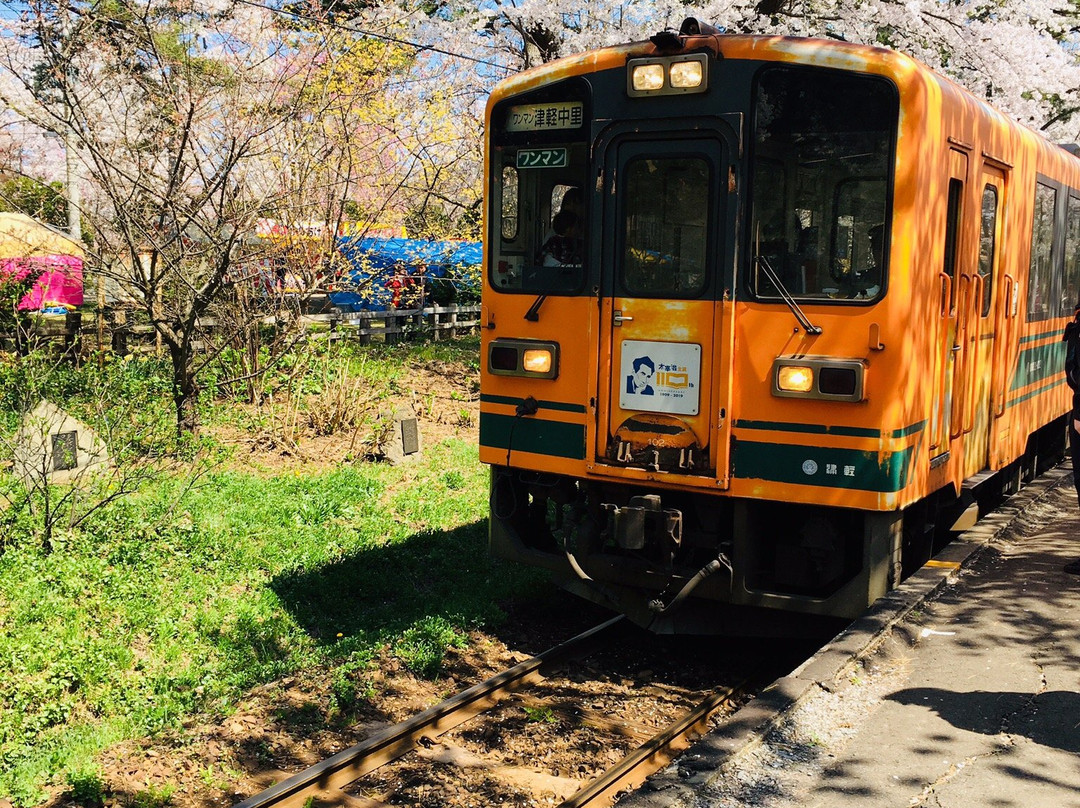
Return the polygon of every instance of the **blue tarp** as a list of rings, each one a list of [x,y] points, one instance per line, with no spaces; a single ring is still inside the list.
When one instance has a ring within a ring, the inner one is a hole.
[[[422,275],[425,280],[421,288],[425,297],[447,302],[461,295],[478,295],[479,287],[474,273],[471,277],[468,270],[480,266],[483,246],[478,242],[353,236],[337,238],[338,249],[347,261],[349,268],[339,276],[335,290],[329,293],[331,304],[348,311],[383,311],[393,307],[394,291],[385,284],[392,278],[395,266],[403,265],[411,278]]]

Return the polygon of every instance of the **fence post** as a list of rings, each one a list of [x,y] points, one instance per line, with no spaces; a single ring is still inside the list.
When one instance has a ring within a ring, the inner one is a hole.
[[[355,320],[356,330],[356,335],[361,345],[366,346],[372,344],[371,325],[372,322],[370,318],[366,319],[359,317]]]
[[[127,318],[126,311],[121,308],[116,308],[111,311],[110,324],[112,349],[115,354],[122,356],[126,356],[128,352],[127,347]]]
[[[397,309],[394,309],[394,313],[382,321],[382,326],[383,330],[387,334],[382,338],[390,345],[397,345],[401,340],[402,335],[401,331],[402,323],[402,318],[397,315]]]
[[[82,311],[70,311],[65,314],[64,340],[66,353],[73,357],[77,357],[81,350],[81,341]]]

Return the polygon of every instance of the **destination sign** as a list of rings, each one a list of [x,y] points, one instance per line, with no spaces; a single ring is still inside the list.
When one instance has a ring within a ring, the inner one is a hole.
[[[513,106],[509,109],[505,126],[507,132],[527,132],[572,129],[580,127],[583,123],[583,104],[579,102],[549,102],[543,103]]]
[[[567,148],[551,148],[549,149],[522,149],[517,152],[516,165],[517,169],[544,168],[561,168],[566,167],[568,161]]]

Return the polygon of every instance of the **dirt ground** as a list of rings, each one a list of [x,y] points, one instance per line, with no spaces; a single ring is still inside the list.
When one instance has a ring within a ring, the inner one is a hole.
[[[310,472],[363,458],[378,459],[380,450],[375,446],[375,456],[371,457],[372,420],[381,415],[414,415],[417,419],[423,446],[434,446],[450,437],[476,443],[478,439],[479,407],[479,372],[463,363],[429,362],[410,366],[407,380],[391,400],[365,401],[361,398],[350,406],[356,411],[349,415],[359,421],[355,428],[340,429],[325,435],[320,434],[286,407],[270,418],[274,425],[246,432],[236,428],[219,428],[218,438],[236,447],[234,464],[265,473],[275,473],[301,467]]]
[[[563,672],[502,702],[496,709],[428,742],[398,762],[376,770],[347,789],[356,798],[374,800],[373,805],[407,805],[428,808],[473,808],[556,805],[684,712],[707,690],[732,675],[731,666],[705,651],[643,642],[639,630],[628,626],[599,656],[573,663]],[[108,750],[100,761],[108,792],[104,805],[119,808],[218,808],[232,805],[436,703],[599,622],[606,615],[582,603],[558,597],[517,607],[497,635],[472,632],[468,649],[449,651],[442,675],[434,680],[419,679],[387,655],[367,675],[372,696],[346,715],[335,712],[331,695],[332,671],[320,668],[253,689],[224,721],[194,720],[170,734],[123,743]],[[72,802],[57,792],[48,808],[65,808]]]
[[[391,657],[382,658],[369,680],[376,695],[350,715],[335,714],[331,700],[331,670],[310,671],[253,689],[225,721],[191,721],[180,731],[159,737],[123,743],[108,750],[100,762],[108,792],[105,805],[146,807],[155,798],[177,808],[232,805],[295,772],[312,765],[356,743],[376,731],[411,716],[451,694],[514,663],[516,656],[502,643],[475,633],[466,652],[450,653],[444,675],[433,682],[416,678]],[[49,805],[64,806],[67,802],[61,793]]]

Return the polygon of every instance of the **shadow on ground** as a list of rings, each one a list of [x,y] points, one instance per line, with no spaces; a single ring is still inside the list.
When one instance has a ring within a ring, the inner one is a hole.
[[[1080,752],[1080,734],[1076,727],[1080,713],[1080,694],[1066,691],[1047,691],[1034,695],[1030,693],[986,691],[956,692],[933,688],[911,688],[898,691],[887,697],[890,701],[931,710],[958,729],[989,735],[1004,733],[1023,736],[1040,745],[1075,753]]]
[[[483,520],[448,531],[426,531],[414,534],[403,541],[350,554],[334,562],[311,568],[296,568],[279,574],[269,584],[284,606],[311,637],[328,644],[349,637],[379,638],[396,635],[425,618],[444,615],[467,625],[486,625],[500,622],[517,601],[537,596],[543,589],[542,577],[531,571],[510,567],[491,558],[487,549],[487,523]]]

